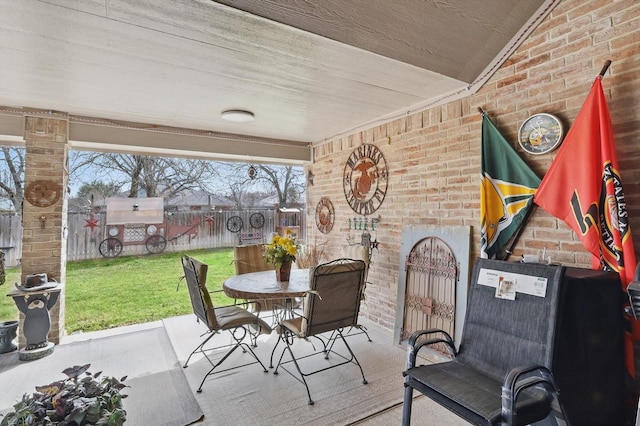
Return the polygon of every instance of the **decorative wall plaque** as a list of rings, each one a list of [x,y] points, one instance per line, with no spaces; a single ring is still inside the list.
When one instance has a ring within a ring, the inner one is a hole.
[[[55,204],[60,198],[62,190],[61,186],[53,181],[41,180],[36,180],[28,185],[25,189],[25,193],[24,196],[29,203],[37,207],[47,207]]]
[[[387,163],[382,153],[377,146],[370,144],[363,144],[353,150],[346,162],[343,177],[343,188],[346,199],[353,211],[361,215],[370,215],[378,209],[384,200],[386,194],[388,182]]]
[[[335,213],[333,205],[329,198],[323,196],[318,203],[317,206],[315,215],[316,225],[321,232],[327,234],[333,229]]]

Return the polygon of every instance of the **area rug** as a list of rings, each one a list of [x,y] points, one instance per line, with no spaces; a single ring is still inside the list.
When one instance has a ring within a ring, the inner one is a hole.
[[[205,381],[202,393],[196,394],[196,398],[205,413],[204,423],[208,425],[347,425],[401,403],[403,394],[402,373],[406,355],[405,350],[389,345],[390,336],[370,330],[374,342],[368,342],[364,334],[346,338],[363,366],[368,385],[363,384],[359,369],[354,365],[345,365],[311,376],[308,380],[314,405],[309,405],[305,387],[283,370],[276,376],[270,368],[268,374],[257,364],[211,376]],[[200,340],[197,334],[201,330],[192,318],[184,326],[177,318],[163,321],[174,345],[179,335],[182,347],[174,347],[179,359],[183,360]],[[184,371],[194,393],[210,366],[204,358],[195,358]],[[260,338],[256,352],[268,368],[272,348],[278,337],[274,334]],[[227,366],[249,361],[249,356],[237,350],[223,365]],[[298,346],[303,351],[312,351],[311,342],[299,341]],[[322,364],[327,362],[321,357],[307,361]],[[213,359],[218,359],[224,352],[213,354]],[[225,337],[219,336],[219,344]]]
[[[178,426],[189,425],[202,419],[203,413],[197,402],[185,377],[164,327],[155,327],[150,329],[55,346],[54,354],[39,360],[24,362],[18,361],[17,353],[7,354],[0,356],[0,375],[2,383],[0,395],[0,407],[4,413],[25,393],[31,393],[36,385],[43,385],[65,377],[61,372],[69,366],[91,364],[90,372],[102,371],[104,375],[120,378],[128,376],[124,383],[129,386],[122,393],[129,395],[124,401],[124,407],[127,412],[127,424],[136,425],[155,425]],[[10,385],[20,382],[20,387]]]

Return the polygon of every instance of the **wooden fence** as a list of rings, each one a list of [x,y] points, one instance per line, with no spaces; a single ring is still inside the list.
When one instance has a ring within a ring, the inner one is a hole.
[[[168,243],[164,251],[173,252],[205,248],[232,247],[239,244],[262,243],[267,242],[271,234],[275,232],[277,211],[269,209],[259,210],[225,211],[206,212],[200,211],[169,213],[165,214],[165,237]],[[100,258],[99,244],[109,236],[105,213],[95,214],[94,218],[98,222],[92,229],[89,215],[80,213],[68,213],[67,261]],[[5,266],[10,267],[19,265],[22,254],[22,228],[21,217],[16,215],[0,215],[0,247],[5,253]],[[149,253],[142,241],[140,244],[123,244],[122,255],[141,255]],[[227,223],[231,217],[241,217],[242,229],[238,232],[228,231]],[[262,228],[252,228],[251,223],[251,216],[256,213],[262,214],[264,221]],[[300,212],[300,232],[298,239],[304,242],[305,222],[305,210]]]
[[[0,248],[5,254],[5,266],[10,267],[19,265],[22,254],[22,217],[14,214],[6,214],[0,215]]]

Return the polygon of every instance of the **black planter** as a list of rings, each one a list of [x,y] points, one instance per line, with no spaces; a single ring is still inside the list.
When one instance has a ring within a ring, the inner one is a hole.
[[[17,320],[13,321],[0,322],[0,353],[5,353],[13,351],[17,349],[17,346],[12,342],[17,336],[17,329],[19,324]]]

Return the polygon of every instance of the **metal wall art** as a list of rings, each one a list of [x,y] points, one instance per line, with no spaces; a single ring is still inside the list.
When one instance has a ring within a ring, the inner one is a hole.
[[[318,203],[316,209],[315,215],[316,225],[320,232],[326,234],[330,232],[333,228],[335,215],[334,207],[330,199],[326,197],[322,197]]]
[[[28,185],[25,189],[24,195],[29,203],[37,207],[46,207],[54,205],[61,197],[62,189],[60,185],[52,181],[44,180],[36,180]]]
[[[386,195],[388,180],[388,174],[386,161],[382,153],[377,146],[370,144],[363,144],[353,150],[346,162],[343,175],[343,188],[346,200],[354,212],[366,216],[371,214],[377,210],[383,202]]]

